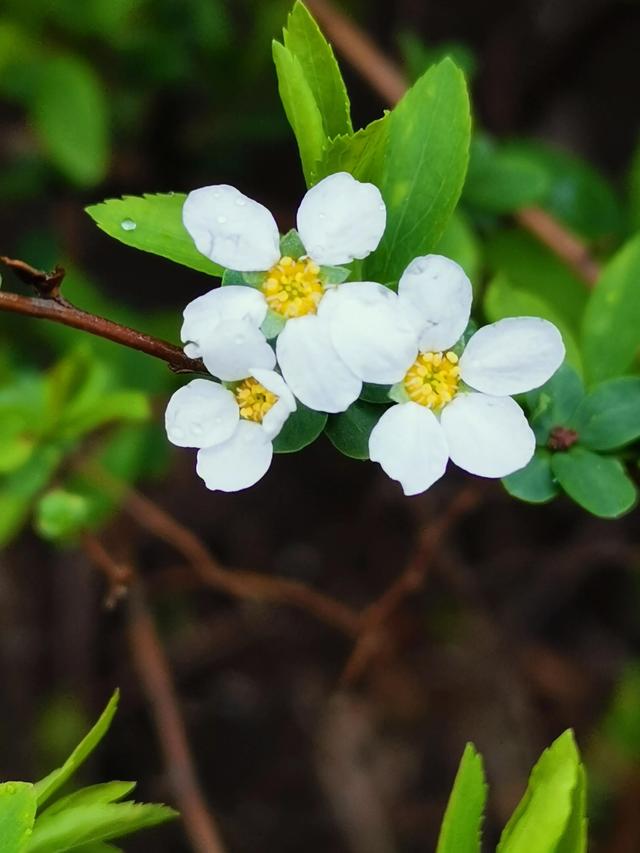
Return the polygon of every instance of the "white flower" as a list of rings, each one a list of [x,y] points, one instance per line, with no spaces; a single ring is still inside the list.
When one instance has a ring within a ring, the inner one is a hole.
[[[280,432],[290,414],[297,409],[295,399],[280,375],[270,370],[252,368],[242,380],[229,389],[218,383],[204,379],[195,379],[174,393],[168,404],[165,417],[167,436],[172,443],[181,447],[197,448],[197,472],[209,489],[230,492],[241,490],[254,484],[268,471],[273,453],[272,441]]]
[[[398,390],[404,400],[386,411],[374,428],[369,439],[370,458],[380,463],[387,474],[400,482],[406,495],[423,492],[443,475],[449,459],[469,473],[491,478],[500,478],[522,468],[530,461],[535,449],[534,435],[521,409],[510,395],[526,392],[545,383],[563,362],[565,351],[561,336],[555,326],[546,320],[530,317],[508,318],[482,328],[471,337],[460,357],[450,350],[459,340],[469,320],[472,297],[471,284],[461,268],[454,262],[441,256],[431,255],[415,259],[405,271],[399,283],[399,300],[405,305],[413,305],[419,334],[419,345]]]
[[[417,344],[417,332],[395,293],[372,281],[336,285],[328,282],[323,267],[365,258],[378,246],[386,224],[386,209],[378,188],[342,172],[327,177],[307,192],[297,212],[297,228],[306,253],[301,259],[280,256],[278,227],[267,209],[228,185],[201,188],[190,193],[183,208],[183,220],[199,251],[226,268],[243,273],[262,273],[258,289],[246,288],[252,296],[242,294],[243,286],[224,287],[196,300],[187,307],[181,335],[188,355],[201,356],[210,372],[226,380],[242,373],[249,363],[271,369],[274,365],[264,336],[259,330],[269,309],[279,316],[284,326],[276,343],[277,360],[287,383],[297,398],[314,410],[329,412],[343,411],[359,396],[363,381],[391,385],[403,376]]]

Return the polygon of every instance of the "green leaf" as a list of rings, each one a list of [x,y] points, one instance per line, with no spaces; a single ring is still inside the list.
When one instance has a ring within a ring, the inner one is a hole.
[[[541,297],[531,291],[519,288],[504,273],[499,273],[491,281],[485,293],[483,308],[487,317],[492,322],[508,317],[521,316],[543,317],[556,325],[561,333],[566,349],[566,357],[568,362],[580,372],[582,367],[580,351],[574,334],[559,312]]]
[[[152,804],[126,803],[100,803],[69,808],[49,816],[43,816],[37,820],[30,842],[25,849],[25,853],[61,853],[77,846],[119,838],[137,831],[163,823],[176,817],[177,813],[168,807]]]
[[[548,193],[550,180],[546,170],[523,151],[511,148],[507,145],[498,145],[485,134],[479,134],[474,137],[471,147],[469,169],[463,192],[463,200],[473,206],[492,213],[510,213],[522,207],[538,202]]]
[[[46,445],[35,449],[26,464],[0,479],[0,546],[6,545],[20,530],[27,520],[38,493],[45,488],[61,462],[64,454],[60,447],[53,445]]]
[[[546,195],[540,202],[542,207],[565,223],[569,228],[588,240],[609,240],[620,232],[622,221],[622,212],[614,191],[606,180],[589,164],[572,155],[537,142],[528,141],[509,144],[510,151],[527,157],[531,163],[535,163],[545,170],[548,178]]]
[[[548,502],[558,495],[559,490],[554,480],[551,469],[551,455],[549,451],[543,448],[538,448],[528,465],[524,468],[502,479],[503,484],[510,495],[524,501],[537,504]]]
[[[288,18],[284,33],[284,44],[295,58],[299,60],[303,73],[310,88],[321,115],[326,136],[332,138],[344,133],[348,134],[352,132],[349,101],[345,85],[332,49],[309,12],[301,2],[296,2]]]
[[[365,263],[366,278],[373,281],[388,282],[398,280],[408,263],[418,256],[432,251],[442,236],[459,199],[467,168],[471,124],[468,94],[463,74],[450,59],[445,60],[425,73],[405,95],[388,117],[389,137],[380,189],[387,207],[387,226],[380,247]]]
[[[629,216],[631,229],[634,231],[640,231],[640,141],[639,139],[634,153],[629,174]]]
[[[582,402],[575,413],[572,425],[578,432],[581,444],[593,450],[602,451],[616,449],[637,439],[640,435],[640,377],[621,377],[600,384],[593,389]]]
[[[327,139],[323,126],[322,116],[312,90],[305,76],[301,62],[287,47],[274,40],[273,45],[273,57],[277,74],[279,92],[284,109],[297,141],[304,175],[307,185],[311,185],[314,166],[321,157]]]
[[[55,489],[42,496],[36,505],[35,516],[35,528],[39,535],[46,539],[54,541],[68,539],[75,536],[85,528],[90,516],[90,504],[84,496],[76,494],[60,489]]]
[[[312,443],[322,433],[327,421],[327,415],[310,409],[297,400],[297,410],[289,416],[283,428],[273,442],[274,453],[290,453],[298,451]]]
[[[370,383],[363,383],[361,394],[359,399],[372,403],[380,405],[388,405],[390,401],[389,393],[392,387],[388,385],[382,385]]]
[[[519,230],[500,230],[488,243],[486,247],[488,264],[496,271],[506,274],[515,287],[525,291],[543,300],[563,320],[563,324],[576,335],[580,332],[582,318],[588,297],[587,291],[583,283],[555,256],[531,236]]]
[[[599,455],[576,445],[568,451],[554,454],[552,458],[552,470],[560,485],[574,501],[593,514],[605,518],[617,518],[630,510],[636,502],[636,489],[618,459]]]
[[[552,377],[543,386],[528,393],[524,397],[530,414],[529,421],[539,445],[546,446],[551,430],[557,426],[570,427],[576,410],[584,397],[584,387],[581,379],[574,369],[565,361]]]
[[[280,238],[280,252],[282,256],[288,256],[296,260],[307,253],[296,229],[292,229]],[[244,283],[236,281],[232,283]]]
[[[640,235],[636,235],[618,252],[606,266],[588,302],[583,322],[583,335],[582,340],[585,368],[588,377],[593,383],[621,375],[632,369],[640,347]]]
[[[98,745],[108,730],[117,709],[120,691],[116,690],[109,701],[105,709],[94,726],[72,753],[62,766],[53,771],[43,779],[36,783],[35,790],[39,807],[40,807],[72,776]],[[88,841],[93,839],[83,839]]]
[[[325,145],[321,160],[315,165],[312,177],[312,183],[316,183],[323,178],[336,172],[345,171],[353,175],[356,179],[380,185],[383,175],[384,158],[387,146],[389,129],[389,111],[383,117],[372,122],[354,134],[345,134],[328,141]]]
[[[2,853],[22,853],[31,834],[36,812],[36,799],[33,785],[22,782],[7,782],[0,785],[0,838]]]
[[[586,786],[586,773],[584,768],[581,764],[578,769],[577,782],[573,794],[570,818],[564,833],[554,853],[587,853],[587,847]]]
[[[82,186],[89,186],[100,182],[107,172],[109,145],[108,118],[108,106],[103,87],[90,66],[77,56],[63,55],[42,60],[37,75],[38,83],[32,105],[32,118],[34,126],[52,161],[69,179]]]
[[[434,248],[434,253],[443,255],[452,259],[460,264],[473,284],[477,284],[480,275],[482,263],[482,250],[481,243],[462,212],[458,209],[452,215],[440,240]]]
[[[532,771],[526,793],[503,831],[496,853],[555,853],[571,818],[574,793],[579,784],[580,760],[572,732],[568,730],[544,752]]]
[[[480,853],[481,845],[481,827],[487,792],[487,787],[484,775],[482,759],[471,743],[467,744],[460,765],[449,800],[440,832],[436,853]]]
[[[187,195],[181,193],[147,194],[141,196],[125,196],[120,199],[112,199],[87,207],[86,211],[105,233],[128,246],[166,258],[184,266],[215,276],[221,276],[223,270],[199,252],[182,222],[182,208]]]
[[[369,459],[369,450],[368,445],[370,433],[382,415],[384,410],[380,406],[358,400],[343,413],[329,416],[326,428],[326,435],[338,451],[351,458],[361,460]]]
[[[112,781],[114,782],[102,783],[82,788],[68,795],[57,800],[43,811],[38,820],[45,819],[70,808],[77,808],[102,803],[112,803],[124,799],[136,786],[135,782]]]

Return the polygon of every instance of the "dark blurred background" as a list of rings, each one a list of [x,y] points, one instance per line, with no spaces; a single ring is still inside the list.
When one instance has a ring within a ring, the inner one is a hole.
[[[492,791],[485,837],[494,843],[541,748],[572,725],[589,766],[593,851],[618,853],[640,849],[640,607],[638,512],[616,523],[593,519],[563,498],[546,507],[527,506],[508,497],[499,484],[482,482],[479,501],[431,556],[425,588],[402,606],[390,624],[384,653],[377,655],[357,685],[343,690],[338,681],[352,644],[339,633],[294,608],[239,603],[198,585],[177,554],[119,514],[102,534],[105,542],[141,570],[171,665],[205,794],[231,853],[307,850],[343,853],[408,853],[431,850],[463,745],[471,739],[485,756]],[[61,260],[76,272],[78,293],[101,298],[114,317],[133,311],[139,325],[164,310],[166,334],[176,338],[181,307],[210,285],[203,276],[113,242],[82,212],[85,205],[108,197],[231,183],[268,205],[286,231],[304,187],[294,142],[280,108],[269,43],[280,31],[289,4],[275,0],[108,0],[79,4],[70,0],[4,0],[0,14],[0,239],[2,252],[46,265]],[[414,78],[437,56],[450,51],[469,71],[477,125],[502,138],[540,137],[593,162],[622,193],[640,127],[638,92],[639,4],[617,0],[396,2],[343,3],[342,7]],[[48,545],[28,530],[0,554],[0,776],[35,779],[63,757],[116,684],[123,690],[122,712],[85,778],[139,778],[138,798],[171,800],[171,788],[127,644],[127,604],[104,610],[104,582],[79,549]],[[250,491],[231,496],[208,493],[197,478],[189,452],[172,452],[163,476],[142,484],[146,492],[202,537],[222,563],[303,581],[360,608],[381,594],[407,563],[421,529],[438,519],[467,480],[454,473],[424,496],[408,500],[375,466],[344,459],[322,438],[300,455],[278,457],[266,479]],[[57,154],[55,120],[40,107],[42,75],[59,59],[99,89],[108,149],[81,166]],[[22,319],[2,319],[3,347],[44,368],[53,360],[51,344]],[[342,60],[357,127],[378,116],[384,104]],[[127,850],[187,851],[184,831],[176,824],[124,844]],[[158,413],[168,391],[157,394]]]

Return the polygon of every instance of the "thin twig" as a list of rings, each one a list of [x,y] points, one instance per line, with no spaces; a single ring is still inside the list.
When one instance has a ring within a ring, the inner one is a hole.
[[[351,684],[359,678],[381,647],[383,642],[385,625],[407,597],[416,592],[424,585],[430,561],[435,551],[444,538],[461,517],[476,507],[480,499],[480,494],[476,485],[472,484],[461,491],[452,501],[442,516],[423,527],[411,556],[404,570],[379,598],[367,607],[362,617],[361,628],[358,638],[341,676],[341,684]]]
[[[86,533],[81,540],[85,552],[97,568],[105,575],[108,586],[108,591],[104,602],[107,609],[113,609],[119,601],[127,595],[133,577],[130,567],[115,560],[108,552],[102,543],[94,534]]]
[[[150,705],[174,797],[184,822],[185,828],[195,853],[225,853],[225,848],[214,819],[207,806],[198,781],[168,663],[153,620],[146,604],[142,587],[138,581],[131,589],[129,631],[130,649],[142,688]]]
[[[150,705],[175,802],[178,806],[187,834],[196,853],[225,853],[225,848],[214,819],[207,806],[198,781],[168,662],[152,617],[147,605],[142,583],[132,568],[115,559],[95,536],[88,534],[83,539],[83,548],[91,560],[112,582],[121,579],[126,572],[129,592],[129,643],[133,661],[144,692]]]
[[[51,274],[39,271],[23,261],[0,256],[0,260],[16,272],[20,278],[33,286],[39,294],[34,298],[7,292],[0,292],[0,310],[48,320],[81,330],[147,354],[166,362],[174,372],[206,372],[202,360],[189,358],[180,348],[175,345],[75,307],[62,296],[61,289],[65,271],[58,266]]]
[[[359,27],[342,13],[330,0],[308,0],[308,5],[334,45],[388,105],[394,106],[406,91],[407,81],[401,71]],[[539,207],[529,207],[516,212],[514,217],[519,224],[548,248],[586,284],[591,287],[599,278],[600,266],[592,256],[586,244],[548,213]]]
[[[181,553],[206,585],[239,599],[289,605],[305,611],[349,636],[357,635],[360,624],[359,614],[347,605],[299,582],[281,578],[265,576],[260,573],[224,567],[217,561],[199,537],[165,510],[145,496],[114,478],[104,469],[85,462],[82,470],[109,492],[124,500],[124,511],[128,513],[143,527]]]

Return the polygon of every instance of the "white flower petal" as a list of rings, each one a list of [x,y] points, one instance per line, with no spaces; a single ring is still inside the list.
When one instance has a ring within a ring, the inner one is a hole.
[[[369,440],[370,458],[380,464],[390,478],[400,481],[405,495],[413,495],[425,491],[444,474],[449,456],[446,439],[440,424],[431,410],[412,401],[393,406],[384,413],[372,431]]]
[[[268,390],[277,395],[278,399],[262,420],[262,428],[271,439],[275,438],[280,432],[290,414],[296,410],[297,405],[294,397],[281,376],[273,371],[252,368],[251,375]]]
[[[287,384],[297,399],[310,408],[319,411],[333,413],[344,411],[360,394],[362,383],[340,358],[331,342],[327,328],[317,315],[308,315],[289,320],[277,339],[276,348],[278,363]]]
[[[421,351],[443,351],[449,349],[459,340],[469,321],[473,294],[471,284],[463,269],[454,261],[443,256],[433,254],[416,258],[406,268],[399,282],[398,291],[401,301],[413,306],[421,333],[419,345]]]
[[[273,452],[271,441],[259,424],[241,419],[232,436],[222,444],[200,450],[197,455],[197,473],[204,481],[208,489],[229,492],[239,491],[253,485],[265,475],[271,463]]]
[[[275,366],[275,353],[268,343],[264,335],[250,320],[246,319],[223,320],[213,331],[206,343],[201,348],[201,356],[208,371],[223,381],[231,381],[243,379],[249,376],[252,367],[260,367],[270,370]]]
[[[280,259],[278,228],[273,216],[264,206],[249,198],[230,185],[217,185],[200,188],[189,193],[183,207],[183,222],[199,251],[211,260],[226,268],[243,272],[267,270]]]
[[[386,209],[380,192],[373,184],[359,182],[346,172],[339,172],[326,177],[308,191],[301,202],[297,215],[297,228],[308,255],[319,265],[332,265],[348,263],[355,259],[363,259],[376,249],[384,232],[386,221]]]
[[[356,376],[366,382],[381,384],[393,384],[401,379],[415,359],[418,349],[418,339],[415,327],[395,293],[382,285],[371,282],[356,282],[342,285],[326,293],[319,306],[318,316],[329,329],[332,343],[339,355]]]
[[[504,396],[526,392],[542,385],[552,376],[562,363],[566,351],[559,330],[547,320],[534,317],[518,317],[504,319],[480,329],[470,339],[460,360],[461,376],[466,383],[475,389],[491,395]]]
[[[186,344],[184,348],[187,355],[193,358],[202,356],[201,350],[212,338],[213,332],[222,320],[248,318],[258,328],[266,317],[268,307],[264,295],[256,289],[248,286],[234,285],[215,289],[195,299],[186,306],[183,313],[184,320],[181,330],[181,340]]]
[[[204,379],[195,379],[175,392],[170,399],[165,414],[165,424],[168,438],[174,444],[181,447],[205,448],[226,441],[233,433],[237,426],[239,418],[239,410],[234,395],[220,384]]]
[[[494,397],[479,393],[457,395],[453,401],[444,408],[441,417],[441,424],[446,436],[452,461],[462,469],[479,476],[494,478],[504,477],[526,466],[532,457],[535,449],[535,438],[522,410],[511,397]]]

